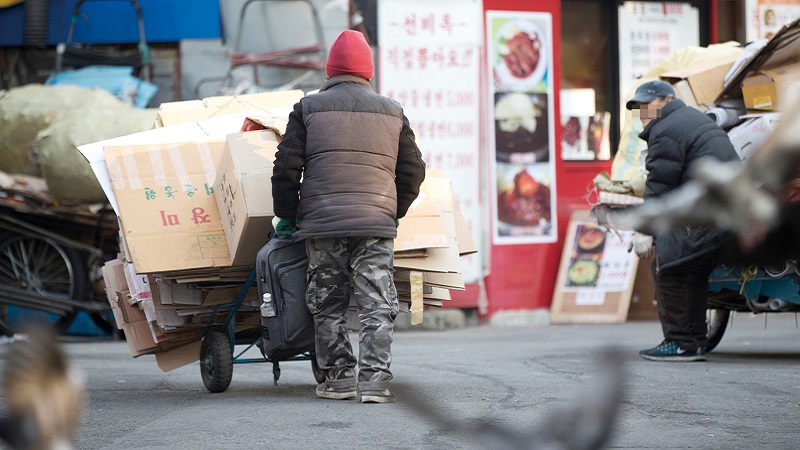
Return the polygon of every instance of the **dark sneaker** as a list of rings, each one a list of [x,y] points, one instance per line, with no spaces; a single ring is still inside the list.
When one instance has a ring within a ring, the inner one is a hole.
[[[316,389],[316,395],[322,398],[340,400],[356,398],[357,393],[354,385],[337,387],[331,386],[327,380],[326,382],[319,384]]]
[[[681,362],[702,361],[706,361],[706,348],[701,346],[694,351],[689,351],[682,349],[676,341],[664,340],[661,344],[653,348],[640,351],[639,354],[644,359],[656,361],[677,361]]]
[[[360,399],[361,403],[391,403],[395,401],[395,396],[391,390],[387,388],[388,389],[373,391],[360,391]]]

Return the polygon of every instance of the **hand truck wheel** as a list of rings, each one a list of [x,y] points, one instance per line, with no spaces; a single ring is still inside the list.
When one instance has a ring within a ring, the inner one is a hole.
[[[233,357],[229,338],[224,333],[217,331],[208,333],[203,340],[201,348],[200,362],[201,376],[205,386],[211,393],[217,393],[225,391],[229,386],[232,380],[233,364]]]
[[[730,310],[711,307],[707,309],[707,325],[708,329],[707,336],[708,341],[707,352],[710,352],[715,349],[720,342],[726,330],[729,320],[730,314]]]

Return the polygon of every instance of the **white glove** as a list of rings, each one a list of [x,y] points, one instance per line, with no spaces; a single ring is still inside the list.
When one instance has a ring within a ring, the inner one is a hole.
[[[635,254],[639,257],[644,259],[649,257],[653,252],[653,237],[642,233],[636,233],[629,244],[628,248],[628,252],[633,250]]]

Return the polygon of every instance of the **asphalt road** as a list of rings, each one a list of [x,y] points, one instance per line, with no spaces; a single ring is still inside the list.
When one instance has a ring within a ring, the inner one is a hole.
[[[400,396],[396,404],[366,404],[318,399],[314,393],[315,382],[308,361],[284,363],[279,387],[272,384],[270,364],[235,364],[232,383],[225,393],[209,394],[201,381],[198,363],[166,373],[161,372],[152,356],[131,359],[125,342],[65,340],[63,344],[74,366],[85,374],[88,392],[88,407],[79,436],[77,449],[248,449],[252,448],[317,449],[355,448],[432,449],[499,448],[475,438],[475,421],[480,420],[519,435],[546,421],[555,409],[574,402],[580,388],[596,382],[597,355],[610,344],[621,348],[627,356],[620,411],[609,448],[791,449],[800,447],[800,334],[793,314],[771,315],[765,323],[764,316],[737,314],[717,350],[703,363],[668,363],[639,360],[635,353],[662,340],[657,322],[632,322],[620,325],[567,325],[520,328],[473,327],[446,331],[403,331],[395,334],[393,369],[396,381],[424,395],[437,411],[459,424],[457,429],[443,430],[409,408]],[[5,356],[4,346],[0,346],[0,358]]]

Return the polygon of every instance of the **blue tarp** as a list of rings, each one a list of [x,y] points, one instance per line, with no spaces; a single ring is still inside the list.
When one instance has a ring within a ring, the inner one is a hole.
[[[90,66],[84,68],[52,74],[46,81],[44,85],[75,85],[88,88],[98,87],[109,92],[122,101],[138,108],[146,108],[148,104],[158,89],[156,85],[139,79],[132,75],[133,67],[107,66]]]

